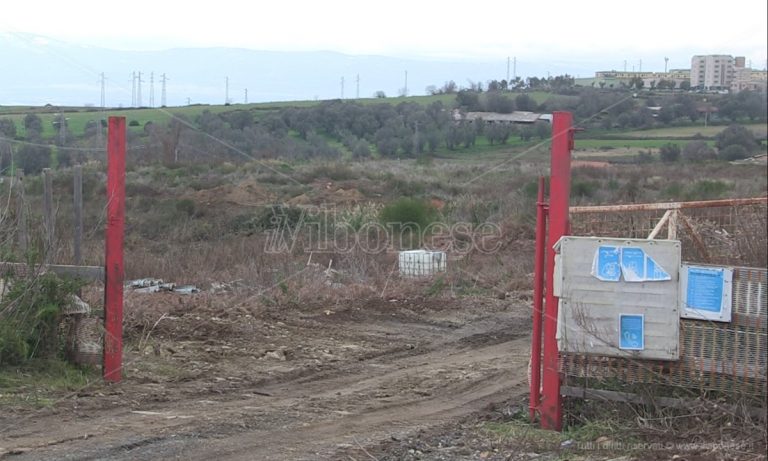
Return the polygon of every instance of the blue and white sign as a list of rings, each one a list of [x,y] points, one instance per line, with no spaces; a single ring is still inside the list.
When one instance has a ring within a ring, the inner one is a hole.
[[[620,259],[620,248],[616,246],[600,246],[595,253],[591,274],[601,281],[607,281],[618,282],[621,276]]]
[[[636,247],[603,246],[598,247],[594,255],[590,274],[601,281],[618,282],[623,278],[627,282],[670,281],[671,277],[667,271],[645,252],[642,248]]]
[[[681,316],[685,318],[730,322],[731,316],[732,280],[733,270],[729,268],[701,266],[683,265],[680,276],[681,290]]]
[[[619,349],[626,350],[645,350],[644,335],[644,315],[640,314],[620,314],[619,319]]]

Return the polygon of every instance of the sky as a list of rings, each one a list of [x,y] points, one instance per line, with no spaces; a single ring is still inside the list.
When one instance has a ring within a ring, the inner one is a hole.
[[[175,47],[232,47],[281,51],[304,51],[327,50],[353,54],[479,61],[499,60],[511,56],[524,60],[550,60],[554,62],[599,61],[605,70],[636,66],[655,71],[663,70],[665,56],[670,58],[669,68],[689,67],[692,54],[727,54],[745,56],[757,69],[766,67],[768,2],[764,0],[730,0],[717,9],[709,3],[678,0],[648,0],[637,2],[591,0],[507,1],[487,0],[472,2],[417,0],[391,0],[374,2],[366,0],[217,1],[207,2],[135,0],[121,2],[68,0],[5,1],[0,18],[0,32],[32,33],[78,44],[130,50],[157,50]]]

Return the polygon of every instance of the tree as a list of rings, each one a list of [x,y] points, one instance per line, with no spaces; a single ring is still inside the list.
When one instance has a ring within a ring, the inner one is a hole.
[[[479,93],[475,91],[467,90],[462,90],[457,93],[457,101],[458,105],[468,111],[477,111],[481,109],[480,102]]]
[[[691,89],[691,85],[689,80],[683,80],[678,86],[681,90],[685,91],[689,91]]]
[[[534,127],[535,125],[536,134],[541,140],[545,140],[545,139],[550,137],[551,133],[551,127],[549,123],[542,121],[538,121],[540,122],[535,122]]]
[[[42,120],[38,115],[31,113],[24,116],[24,125],[27,139],[34,138],[39,138],[41,134],[43,129]]]
[[[379,99],[383,99],[387,97],[385,92],[381,90],[379,90],[374,93],[374,97]]]
[[[662,161],[667,162],[676,162],[680,159],[681,151],[679,145],[672,143],[667,143],[660,148],[660,157]]]
[[[15,122],[9,118],[2,118],[0,121],[0,135],[7,138],[15,138],[17,134],[17,130]]]
[[[51,151],[50,147],[41,145],[24,144],[18,149],[17,158],[18,165],[23,169],[26,174],[34,175],[40,173],[42,169],[50,166],[50,161]]]
[[[537,105],[534,99],[527,94],[524,93],[519,95],[515,99],[515,104],[518,110],[525,111],[534,111]]]
[[[716,147],[722,151],[733,145],[738,145],[742,146],[746,153],[751,154],[757,150],[760,144],[755,139],[753,132],[744,126],[742,125],[731,125],[716,136]]]

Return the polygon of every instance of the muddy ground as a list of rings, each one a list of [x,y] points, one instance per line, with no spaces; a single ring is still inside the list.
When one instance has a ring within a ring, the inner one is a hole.
[[[64,397],[48,408],[7,407],[0,417],[0,458],[17,460],[232,459],[371,459],[366,447],[377,450],[383,442],[401,441],[410,456],[409,442],[418,432],[439,428],[523,396],[526,391],[530,325],[530,304],[526,298],[514,297],[503,300],[480,297],[453,299],[375,297],[361,302],[305,303],[253,308],[246,299],[235,297],[228,303],[212,295],[128,294],[125,360],[124,382],[116,385],[97,384]],[[476,453],[463,447],[450,446],[444,449],[444,459],[472,458]]]

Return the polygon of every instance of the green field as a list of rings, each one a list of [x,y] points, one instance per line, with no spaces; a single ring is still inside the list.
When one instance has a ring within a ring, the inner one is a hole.
[[[706,126],[701,125],[697,126],[673,127],[630,131],[621,134],[628,138],[688,138],[700,135],[706,137],[714,137],[726,128],[728,125]],[[758,123],[745,125],[745,126],[754,132],[757,137],[764,138],[768,133],[768,126],[765,124]]]

